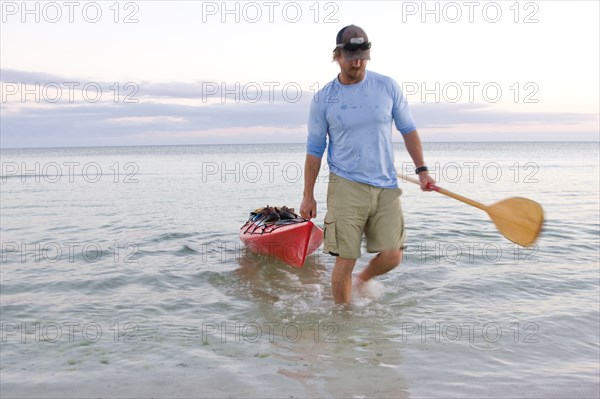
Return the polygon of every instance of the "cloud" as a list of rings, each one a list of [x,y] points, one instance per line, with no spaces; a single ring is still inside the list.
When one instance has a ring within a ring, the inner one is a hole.
[[[578,113],[556,112],[517,112],[494,109],[491,104],[472,103],[470,104],[455,104],[433,103],[431,104],[419,104],[411,105],[411,109],[415,120],[421,121],[420,126],[433,128],[437,127],[468,124],[492,124],[513,125],[536,124],[575,124],[591,122],[598,120],[598,115]]]
[[[138,92],[123,92],[126,83],[106,82],[92,82],[41,73],[6,69],[0,71],[3,89],[2,97],[1,140],[2,147],[37,147],[115,145],[180,144],[275,142],[304,142],[305,128],[312,92],[299,90],[299,86],[289,85],[287,92],[273,83],[266,86],[262,83],[202,82],[141,82],[136,88]],[[422,136],[427,137],[427,133],[462,131],[461,139],[485,139],[482,133],[495,125],[515,134],[522,132],[538,132],[539,139],[544,140],[549,136],[540,134],[548,131],[550,126],[588,126],[582,137],[597,139],[598,114],[547,112],[515,112],[498,109],[493,104],[459,103],[417,103],[410,106]],[[67,82],[79,83],[71,101],[68,95],[62,96],[60,101],[47,101],[42,90],[50,81],[68,91]],[[79,92],[87,83],[100,88],[102,95],[92,102]],[[31,93],[24,101],[16,90],[22,90],[21,83],[30,89],[39,83],[39,102],[34,101],[35,93]],[[488,139],[498,141],[499,135],[491,135]],[[125,102],[125,93],[130,95],[131,102]],[[564,140],[574,139],[569,135],[562,135]],[[229,90],[229,94],[218,92],[222,89]],[[117,86],[121,90],[115,98]],[[457,138],[450,133],[449,139]],[[13,90],[9,96],[6,89]]]

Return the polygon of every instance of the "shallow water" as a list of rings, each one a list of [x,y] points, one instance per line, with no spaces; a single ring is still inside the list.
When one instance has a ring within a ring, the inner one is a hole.
[[[543,204],[547,223],[535,247],[525,250],[503,239],[483,212],[436,193],[423,193],[411,183],[402,183],[403,206],[408,233],[403,265],[354,294],[352,310],[344,312],[333,305],[329,279],[333,258],[316,252],[300,270],[247,252],[236,236],[249,211],[260,206],[285,204],[298,208],[302,191],[304,145],[144,147],[2,150],[1,297],[2,344],[0,372],[2,397],[141,397],[597,397],[599,393],[599,220],[598,143],[427,143],[425,152],[439,185],[488,204],[514,195],[530,198]],[[316,189],[321,225],[325,212],[325,183],[321,177]],[[396,150],[397,168],[413,169],[400,145]],[[357,271],[373,256],[364,252]]]

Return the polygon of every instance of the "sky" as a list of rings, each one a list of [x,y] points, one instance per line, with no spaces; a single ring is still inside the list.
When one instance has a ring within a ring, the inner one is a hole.
[[[105,1],[0,1],[1,148],[94,146],[215,144],[276,142],[305,143],[309,103],[317,90],[336,77],[339,67],[330,59],[338,30],[352,23],[364,28],[373,46],[367,69],[391,76],[402,86],[423,141],[599,141],[600,95],[600,9],[598,1],[513,1]],[[394,141],[402,141],[400,134],[394,129]]]

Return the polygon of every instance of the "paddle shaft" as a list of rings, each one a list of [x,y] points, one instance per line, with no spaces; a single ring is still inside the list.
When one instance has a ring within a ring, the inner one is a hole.
[[[432,184],[431,188],[435,191],[455,199],[472,206],[488,212],[488,206],[458,194],[452,192]],[[398,174],[398,177],[419,185],[422,183],[419,180],[406,176],[402,174]]]

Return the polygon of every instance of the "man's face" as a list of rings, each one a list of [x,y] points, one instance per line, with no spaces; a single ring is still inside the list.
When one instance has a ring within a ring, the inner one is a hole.
[[[351,60],[347,60],[342,53],[337,59],[340,69],[341,73],[342,83],[346,84],[350,84],[359,82],[363,79],[365,75],[366,67],[368,60],[364,59]]]

